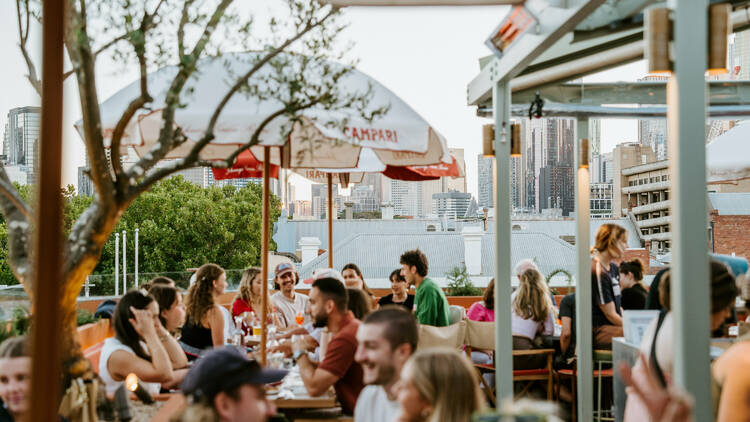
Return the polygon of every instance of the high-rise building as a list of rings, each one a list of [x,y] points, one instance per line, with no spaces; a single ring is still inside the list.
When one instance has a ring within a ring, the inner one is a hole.
[[[327,205],[328,191],[327,184],[313,184],[311,187],[311,195],[312,215],[316,218],[322,218],[327,216]],[[332,190],[334,213],[335,217],[338,209],[343,209],[342,204],[343,200],[339,192],[338,184],[332,184]]]
[[[480,209],[494,207],[494,188],[493,184],[494,178],[494,158],[490,157],[485,157],[482,153],[477,156],[478,168],[478,205]]]
[[[612,152],[613,160],[613,202],[612,206],[614,218],[618,218],[625,216],[622,209],[627,209],[628,205],[627,200],[622,194],[624,188],[628,187],[629,183],[629,179],[627,175],[623,173],[623,169],[625,169],[657,161],[654,152],[650,146],[645,146],[638,143],[624,143],[616,146]]]
[[[7,165],[17,167],[20,172],[25,173],[25,178],[19,178],[19,183],[25,179],[26,184],[35,184],[38,168],[38,148],[40,128],[40,108],[28,106],[11,109],[8,113],[3,140],[3,153]]]
[[[88,168],[85,166],[81,166],[77,168],[78,170],[78,181],[77,194],[85,196],[92,196],[94,193],[94,189],[92,181],[89,177],[84,171]]]
[[[540,212],[546,209],[558,209],[562,210],[562,215],[567,216],[574,211],[574,202],[573,169],[569,166],[546,166],[541,169],[539,177],[539,182]]]
[[[590,214],[591,218],[612,218],[613,216],[612,208],[613,192],[613,187],[612,183],[592,183],[590,186]]]
[[[589,136],[590,152],[591,156],[593,156],[601,154],[601,119],[589,119]]]
[[[466,216],[467,211],[472,203],[472,199],[471,194],[462,192],[450,191],[451,192],[436,193],[432,195],[433,209],[435,214],[439,217],[461,218]]]
[[[737,79],[747,80],[750,79],[750,30],[746,30],[734,33],[731,37],[733,37],[730,47],[731,74]]]
[[[394,215],[403,216],[420,216],[424,215],[423,198],[423,182],[412,182],[396,180],[390,180],[390,195],[389,202],[393,205]]]

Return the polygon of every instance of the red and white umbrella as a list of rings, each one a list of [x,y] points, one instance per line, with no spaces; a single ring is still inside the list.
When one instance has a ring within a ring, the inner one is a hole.
[[[219,180],[245,178],[263,178],[263,162],[258,160],[250,151],[246,150],[239,154],[233,166],[229,168],[211,168],[215,180]],[[279,171],[279,167],[271,164],[270,169],[269,177],[278,179]]]

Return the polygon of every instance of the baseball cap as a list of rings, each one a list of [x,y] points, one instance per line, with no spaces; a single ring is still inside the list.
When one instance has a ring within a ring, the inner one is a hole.
[[[290,263],[279,263],[275,268],[275,276],[278,277],[282,275],[290,272],[294,272],[294,266]]]
[[[260,385],[278,382],[284,378],[288,371],[284,370],[262,368],[257,361],[248,359],[236,346],[224,346],[210,351],[197,360],[186,376],[181,385],[181,389],[184,394],[198,399],[205,398],[211,399],[221,392],[226,392],[244,384]]]
[[[304,283],[308,284],[312,284],[316,280],[324,278],[331,278],[335,279],[339,281],[345,285],[344,279],[341,273],[335,269],[329,268],[318,268],[313,271],[312,277],[304,280]]]

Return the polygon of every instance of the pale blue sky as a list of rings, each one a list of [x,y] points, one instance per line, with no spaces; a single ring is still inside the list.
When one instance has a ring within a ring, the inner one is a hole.
[[[448,139],[449,146],[464,148],[467,166],[468,190],[475,195],[477,191],[476,158],[481,149],[481,125],[490,121],[475,116],[475,109],[466,105],[466,85],[479,71],[478,58],[490,53],[482,43],[507,12],[506,6],[492,7],[392,8],[351,8],[345,12],[351,25],[344,35],[356,43],[351,53],[351,57],[360,59],[359,69],[367,73],[398,94]],[[0,55],[3,59],[0,105],[0,124],[4,125],[8,109],[19,106],[38,104],[38,99],[25,79],[26,69],[17,45],[18,38],[14,2],[6,2],[0,8]],[[84,162],[84,146],[71,126],[80,115],[74,80],[70,79],[66,84],[65,149],[63,183],[77,184],[77,167]],[[637,122],[624,120],[603,120],[602,125],[602,151],[610,151],[618,142],[637,140]],[[123,72],[100,59],[98,85],[102,101],[135,78],[134,72]],[[639,62],[590,77],[585,81],[626,80],[633,81],[645,75],[645,63]],[[309,199],[309,183],[295,180],[297,199]],[[38,37],[30,42],[37,43]]]

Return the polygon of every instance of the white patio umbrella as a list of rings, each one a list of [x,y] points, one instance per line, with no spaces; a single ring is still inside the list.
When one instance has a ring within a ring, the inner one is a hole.
[[[387,113],[370,122],[366,120],[354,109],[327,110],[315,107],[299,112],[299,120],[287,138],[281,135],[292,124],[288,117],[280,116],[267,125],[260,136],[259,144],[252,149],[257,157],[262,157],[262,146],[288,146],[284,152],[291,168],[351,168],[356,166],[363,147],[372,149],[383,163],[396,166],[436,164],[441,161],[448,163],[449,157],[445,139],[407,104],[387,88],[369,76],[357,70],[353,70],[336,83],[344,93],[365,93],[371,88],[373,93],[369,105],[370,109],[389,106]],[[214,111],[236,79],[250,68],[259,53],[249,52],[202,59],[184,90],[183,106],[175,110],[175,123],[187,137],[186,143],[171,152],[166,158],[182,158],[201,139]],[[239,146],[248,142],[263,120],[284,106],[278,99],[264,99],[238,92],[228,103],[220,115],[214,129],[215,139],[202,151],[201,158],[218,160],[226,158]],[[146,154],[157,141],[162,122],[161,117],[170,84],[177,71],[175,65],[159,69],[148,76],[149,91],[154,99],[148,106],[148,110],[140,110],[126,128],[121,144],[123,148],[134,147],[140,156]],[[139,82],[135,81],[112,96],[100,105],[103,131],[105,135],[105,147],[109,146],[109,137],[120,116],[132,99],[140,94]],[[250,85],[264,83],[275,70],[267,64],[250,79]],[[271,159],[272,164],[286,164],[278,150],[273,149]],[[298,72],[294,57],[290,57],[289,73]],[[334,68],[342,65],[327,63]],[[75,125],[80,129],[80,122]]]
[[[750,121],[744,121],[718,137],[706,145],[707,182],[711,184],[732,183],[744,179],[750,178]]]

